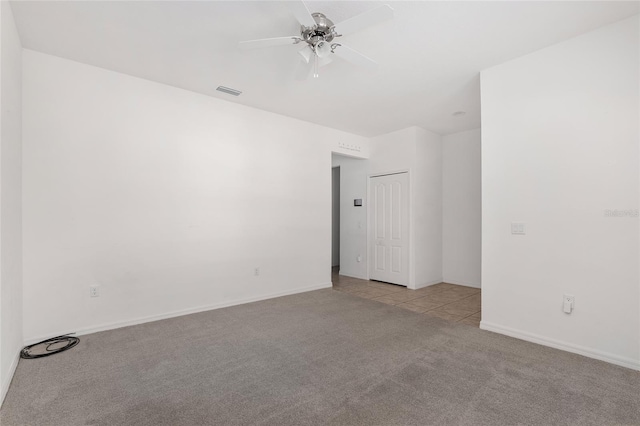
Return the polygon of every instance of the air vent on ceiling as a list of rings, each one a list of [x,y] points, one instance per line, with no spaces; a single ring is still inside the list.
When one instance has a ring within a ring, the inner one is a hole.
[[[216,90],[221,92],[229,94],[235,96],[239,96],[242,92],[238,90],[222,86],[218,86]]]

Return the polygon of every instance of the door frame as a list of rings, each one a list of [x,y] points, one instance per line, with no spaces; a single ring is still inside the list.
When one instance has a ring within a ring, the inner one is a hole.
[[[412,175],[410,167],[405,169],[396,169],[388,171],[367,174],[367,231],[366,235],[367,257],[367,265],[366,274],[367,280],[370,280],[370,269],[372,264],[371,257],[372,256],[371,249],[372,234],[373,230],[372,223],[372,207],[370,194],[371,188],[371,178],[404,173],[408,174],[409,215],[408,231],[409,261],[409,282],[406,288],[415,289],[415,277],[413,265],[414,263],[414,250],[413,243],[414,239],[412,235],[413,222],[412,179]]]
[[[341,166],[340,165],[336,166],[331,166],[331,186],[332,190],[331,197],[331,202],[332,206],[331,210],[331,233],[332,237],[331,248],[331,267],[334,268],[333,261],[333,254],[334,248],[333,244],[334,228],[334,207],[333,203],[334,199],[333,186],[333,175],[334,169],[338,169],[338,235],[338,267],[340,266],[341,254],[340,250],[341,240],[341,228],[340,226],[342,218],[341,207]]]

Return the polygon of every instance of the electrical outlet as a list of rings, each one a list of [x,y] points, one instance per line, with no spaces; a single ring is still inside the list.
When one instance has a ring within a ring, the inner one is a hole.
[[[254,270],[254,274],[255,276],[259,276],[260,274],[260,269],[259,267],[255,267]]]
[[[565,294],[564,296],[563,294],[563,312],[569,314],[571,314],[575,306],[575,298],[574,296]]]
[[[90,297],[99,297],[100,295],[100,293],[99,286],[95,285],[89,287],[89,293]]]

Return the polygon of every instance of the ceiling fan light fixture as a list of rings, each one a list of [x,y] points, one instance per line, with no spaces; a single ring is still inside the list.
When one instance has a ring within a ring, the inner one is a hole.
[[[342,44],[333,42],[335,38],[341,37],[345,34],[350,34],[392,18],[394,13],[392,8],[388,5],[383,5],[355,16],[336,24],[321,12],[311,13],[302,0],[293,0],[288,2],[294,15],[300,24],[300,35],[253,40],[240,42],[240,47],[245,48],[280,46],[302,43],[306,47],[298,51],[307,67],[299,67],[303,71],[298,74],[308,76],[313,75],[316,79],[319,75],[318,68],[331,62],[334,58],[338,57],[353,64],[373,70],[377,69],[378,64],[374,61],[361,53]]]
[[[323,40],[321,40],[315,44],[315,49],[314,49],[318,57],[323,58],[327,56],[331,53],[332,53],[332,49],[331,44]]]
[[[315,56],[314,54],[313,75],[314,78],[318,78],[319,76],[319,58],[317,54]]]
[[[299,53],[302,57],[306,64],[307,63],[308,64],[310,62],[313,52],[311,48],[307,45],[303,48],[304,49],[299,50]]]

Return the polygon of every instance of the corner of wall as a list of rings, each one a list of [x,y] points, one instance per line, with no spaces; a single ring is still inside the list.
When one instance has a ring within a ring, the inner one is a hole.
[[[0,408],[1,408],[6,398],[9,389],[20,359],[20,353],[21,352],[17,351],[14,356],[8,370],[5,375],[3,375],[2,381],[0,384]]]
[[[414,127],[416,154],[414,162],[414,188],[413,192],[416,196],[416,202],[414,206],[415,228],[414,236],[418,239],[415,244],[415,257],[416,261],[415,272],[415,288],[418,288],[442,282],[442,166],[442,139],[441,135],[419,127]]]
[[[22,315],[22,136],[22,47],[9,1],[0,1],[0,8],[0,406],[4,400],[18,363],[20,350],[23,344]]]
[[[442,250],[443,280],[448,283],[473,287],[481,287],[481,273],[480,269],[481,247],[481,201],[480,128],[443,135],[443,167],[442,171],[443,203],[443,222],[442,227],[443,231]]]

